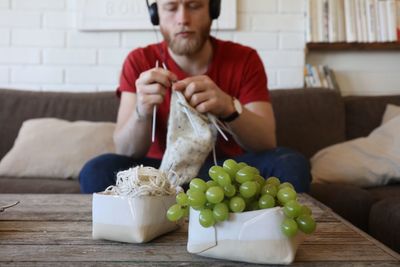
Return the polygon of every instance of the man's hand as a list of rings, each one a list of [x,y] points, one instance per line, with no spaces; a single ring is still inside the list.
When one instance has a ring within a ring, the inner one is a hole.
[[[176,81],[177,79],[176,75],[169,71],[162,68],[154,68],[149,70],[142,73],[136,81],[137,98],[136,107],[136,111],[139,113],[138,116],[143,117],[150,117],[152,113],[153,106],[156,105],[161,104],[164,100],[166,93],[167,88],[171,86],[173,81]]]
[[[174,90],[181,91],[191,106],[201,113],[205,113],[208,112],[218,117],[223,118],[228,116],[234,112],[234,108],[233,104],[232,97],[221,90],[208,76],[203,75],[201,76],[195,76],[187,78],[178,82],[174,83],[172,89]]]

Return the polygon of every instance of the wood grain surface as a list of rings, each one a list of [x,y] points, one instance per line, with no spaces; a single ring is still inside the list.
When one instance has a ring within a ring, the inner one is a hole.
[[[0,206],[9,204],[18,200],[22,203],[0,214],[0,266],[108,266],[112,265],[119,266],[258,266],[257,265],[213,259],[199,256],[188,253],[186,249],[187,235],[187,223],[176,231],[162,236],[146,244],[132,244],[101,240],[93,240],[91,234],[91,203],[92,199],[91,195],[32,195],[0,194]],[[400,256],[385,246],[339,217],[328,208],[307,195],[300,195],[300,202],[305,203],[311,208],[318,224],[316,232],[312,235],[307,236],[306,240],[298,249],[293,265],[298,266],[400,266]]]

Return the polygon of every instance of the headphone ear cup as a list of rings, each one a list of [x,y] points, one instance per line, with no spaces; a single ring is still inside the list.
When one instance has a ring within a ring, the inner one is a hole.
[[[148,6],[149,14],[150,14],[150,18],[151,22],[154,26],[159,25],[159,18],[158,14],[157,3],[152,3],[152,4]]]
[[[221,9],[221,0],[210,0],[210,16],[212,20],[215,19],[217,19],[219,17]]]

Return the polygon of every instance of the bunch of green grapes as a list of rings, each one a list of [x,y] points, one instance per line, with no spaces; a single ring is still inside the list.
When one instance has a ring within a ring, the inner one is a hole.
[[[171,221],[177,221],[189,215],[189,207],[199,211],[199,222],[204,227],[210,227],[219,222],[227,220],[230,212],[236,213],[240,212],[271,208],[277,206],[281,206],[286,217],[281,226],[281,230],[286,236],[291,237],[295,235],[299,229],[306,234],[310,234],[315,230],[316,224],[311,215],[311,210],[306,206],[297,202],[297,194],[292,184],[287,182],[281,183],[279,179],[275,177],[270,177],[266,180],[262,177],[257,169],[242,162],[238,163],[231,159],[227,159],[222,166],[212,166],[209,170],[210,181],[206,182],[199,178],[192,179],[186,192],[179,193],[176,197],[176,203],[169,208],[167,212],[167,218]]]

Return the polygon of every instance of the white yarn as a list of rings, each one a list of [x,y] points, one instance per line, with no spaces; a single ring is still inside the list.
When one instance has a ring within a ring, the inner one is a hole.
[[[180,178],[173,172],[169,172],[168,175],[166,173],[154,168],[150,167],[136,166],[138,167],[131,168],[127,170],[118,172],[117,175],[116,185],[110,186],[104,191],[117,195],[133,197],[142,196],[159,196],[176,194],[184,190],[179,186]]]

